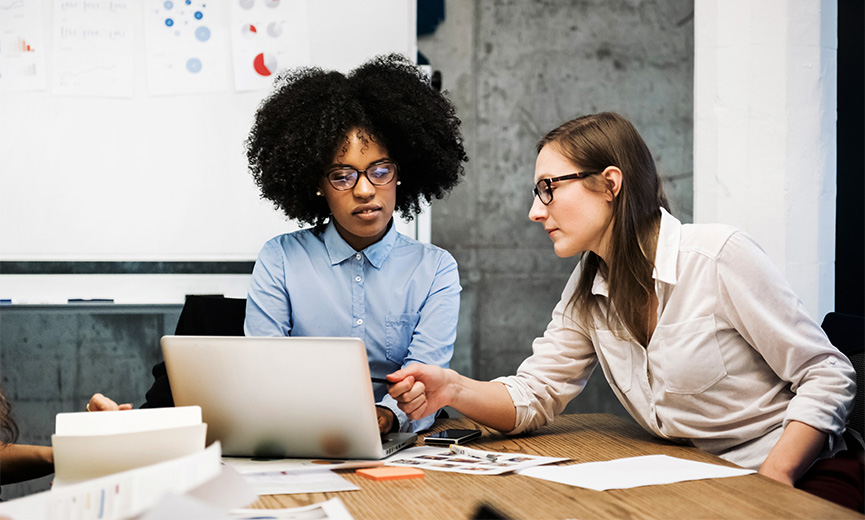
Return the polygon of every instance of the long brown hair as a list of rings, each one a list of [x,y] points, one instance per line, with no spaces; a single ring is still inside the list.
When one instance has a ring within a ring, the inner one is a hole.
[[[0,444],[9,444],[13,443],[17,440],[18,432],[17,426],[11,416],[11,406],[0,389]]]
[[[647,312],[649,297],[654,291],[652,276],[661,208],[669,209],[652,155],[640,135],[629,121],[616,113],[601,113],[579,117],[567,122],[549,132],[537,145],[538,152],[548,144],[554,145],[557,152],[581,168],[592,171],[601,171],[613,165],[622,171],[621,187],[612,204],[612,231],[609,266],[595,253],[585,252],[581,261],[582,270],[577,286],[569,304],[575,308],[577,317],[583,322],[600,312],[599,300],[591,291],[594,279],[598,272],[606,278],[609,291],[608,315],[604,318],[611,331],[615,331],[613,316],[617,315],[634,338],[645,345],[648,340]],[[588,176],[582,181],[587,189],[598,192],[613,191],[602,175]]]

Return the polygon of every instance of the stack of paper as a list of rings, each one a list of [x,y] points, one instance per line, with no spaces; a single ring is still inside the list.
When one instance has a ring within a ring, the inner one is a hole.
[[[54,487],[61,486],[150,465],[203,451],[205,447],[206,424],[202,423],[200,406],[148,409],[106,412],[61,413],[56,416],[55,433],[52,437],[55,467]]]
[[[149,510],[176,510],[178,518],[189,518],[188,511],[202,508],[211,511],[201,518],[215,518],[212,513],[226,514],[229,509],[250,504],[257,497],[236,471],[221,464],[221,447],[218,441],[205,450],[206,426],[202,421],[199,406],[108,412],[58,414],[52,442],[55,462],[55,479],[51,490],[0,504],[0,517],[32,520],[64,518],[119,520],[135,517]]]

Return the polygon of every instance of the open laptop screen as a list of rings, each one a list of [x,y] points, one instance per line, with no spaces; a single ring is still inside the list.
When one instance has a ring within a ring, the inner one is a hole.
[[[376,411],[364,344],[357,338],[298,337],[164,336],[161,342],[175,406],[197,405],[201,407],[203,420],[208,426],[208,443],[220,440],[225,456],[322,458],[379,459],[385,455],[378,429]]]

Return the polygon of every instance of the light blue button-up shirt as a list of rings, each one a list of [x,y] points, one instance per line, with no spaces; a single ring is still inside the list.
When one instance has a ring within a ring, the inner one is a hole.
[[[260,252],[251,277],[247,300],[245,330],[246,336],[328,336],[361,338],[365,343],[371,376],[380,378],[411,363],[424,363],[447,368],[453,352],[458,317],[460,285],[456,261],[447,251],[432,245],[419,242],[397,232],[393,224],[381,240],[361,251],[356,251],[342,239],[332,222],[319,236],[308,229],[278,236],[268,241]],[[419,431],[430,427],[434,416],[411,422],[388,394],[386,384],[373,384],[377,404],[391,409],[399,421],[401,431]]]

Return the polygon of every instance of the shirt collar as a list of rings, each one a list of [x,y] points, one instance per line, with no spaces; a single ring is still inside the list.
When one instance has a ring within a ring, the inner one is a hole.
[[[664,209],[660,207],[661,215],[658,240],[656,248],[655,265],[653,271],[653,278],[664,283],[675,285],[677,281],[676,269],[681,232],[681,222]],[[609,297],[607,280],[598,272],[593,279],[592,294]]]
[[[358,253],[340,236],[332,219],[331,219],[324,232],[324,243],[332,265],[336,265],[342,262]],[[382,265],[389,255],[395,243],[397,235],[396,227],[391,219],[388,230],[381,240],[369,246],[360,252],[363,254],[376,269],[380,269]]]
[[[653,277],[659,281],[673,285],[677,284],[677,263],[681,234],[682,223],[663,208],[661,208],[661,217],[659,233],[656,249],[655,266]]]

